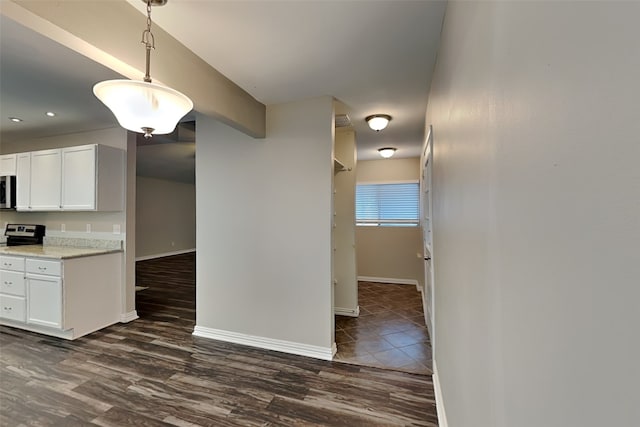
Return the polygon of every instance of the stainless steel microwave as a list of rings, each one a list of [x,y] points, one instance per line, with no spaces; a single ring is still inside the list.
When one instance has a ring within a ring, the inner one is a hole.
[[[16,206],[16,176],[0,176],[0,209],[14,209]]]

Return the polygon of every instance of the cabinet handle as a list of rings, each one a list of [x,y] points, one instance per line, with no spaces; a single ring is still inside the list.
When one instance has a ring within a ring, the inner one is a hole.
[[[48,269],[45,267],[40,266],[37,268],[41,271],[45,271]]]
[[[7,311],[11,311],[12,309],[12,307],[4,307],[4,310]]]
[[[13,284],[14,283],[5,281],[4,284],[9,286]]]
[[[6,263],[5,261],[4,266],[9,267],[13,266],[12,265],[12,263]]]

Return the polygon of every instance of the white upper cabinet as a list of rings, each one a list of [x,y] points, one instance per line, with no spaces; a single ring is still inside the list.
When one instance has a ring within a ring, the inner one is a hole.
[[[17,154],[16,169],[17,182],[16,183],[17,190],[16,203],[16,210],[29,210],[30,206],[30,191],[31,169],[31,153],[27,152],[28,153],[21,153]]]
[[[8,154],[6,155],[0,155],[0,176],[4,176],[8,175],[15,176],[16,174],[16,166],[17,154]]]
[[[89,211],[93,210],[110,211],[121,211],[124,207],[124,150],[102,145],[92,144],[88,145],[18,154],[30,154],[30,173],[20,173],[17,179],[18,185],[17,210],[44,210]],[[27,162],[25,157],[24,166],[17,168],[21,171],[26,170]],[[23,200],[30,199],[27,203],[21,203],[21,189],[23,193]],[[20,156],[17,161],[20,165]]]
[[[62,150],[63,167],[62,174],[62,208],[73,210],[91,210],[95,209],[96,193],[96,145],[83,146],[66,148]]]
[[[61,209],[61,157],[62,153],[60,149],[35,151],[31,153],[31,179],[30,210],[35,211],[52,211]]]
[[[63,167],[62,182],[62,210],[84,210],[121,211],[124,207],[124,151],[109,146],[93,144],[82,146],[62,148],[62,163]]]

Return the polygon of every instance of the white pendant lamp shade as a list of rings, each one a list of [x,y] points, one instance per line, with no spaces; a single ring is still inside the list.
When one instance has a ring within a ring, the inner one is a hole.
[[[136,132],[159,134],[165,134],[173,132],[177,124],[193,107],[193,103],[188,97],[177,91],[168,87],[146,82],[121,79],[123,80],[110,80],[97,83],[93,88],[94,95],[111,110],[119,123],[124,128]]]

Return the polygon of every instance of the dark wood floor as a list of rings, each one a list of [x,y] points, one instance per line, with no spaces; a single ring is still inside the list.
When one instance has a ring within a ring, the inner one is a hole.
[[[83,426],[87,425],[122,426],[437,426],[431,377],[427,376],[313,359],[193,337],[195,289],[194,285],[195,257],[190,254],[138,263],[138,285],[150,287],[137,293],[137,308],[140,319],[127,324],[118,324],[74,341],[67,341],[0,326],[0,426]]]

